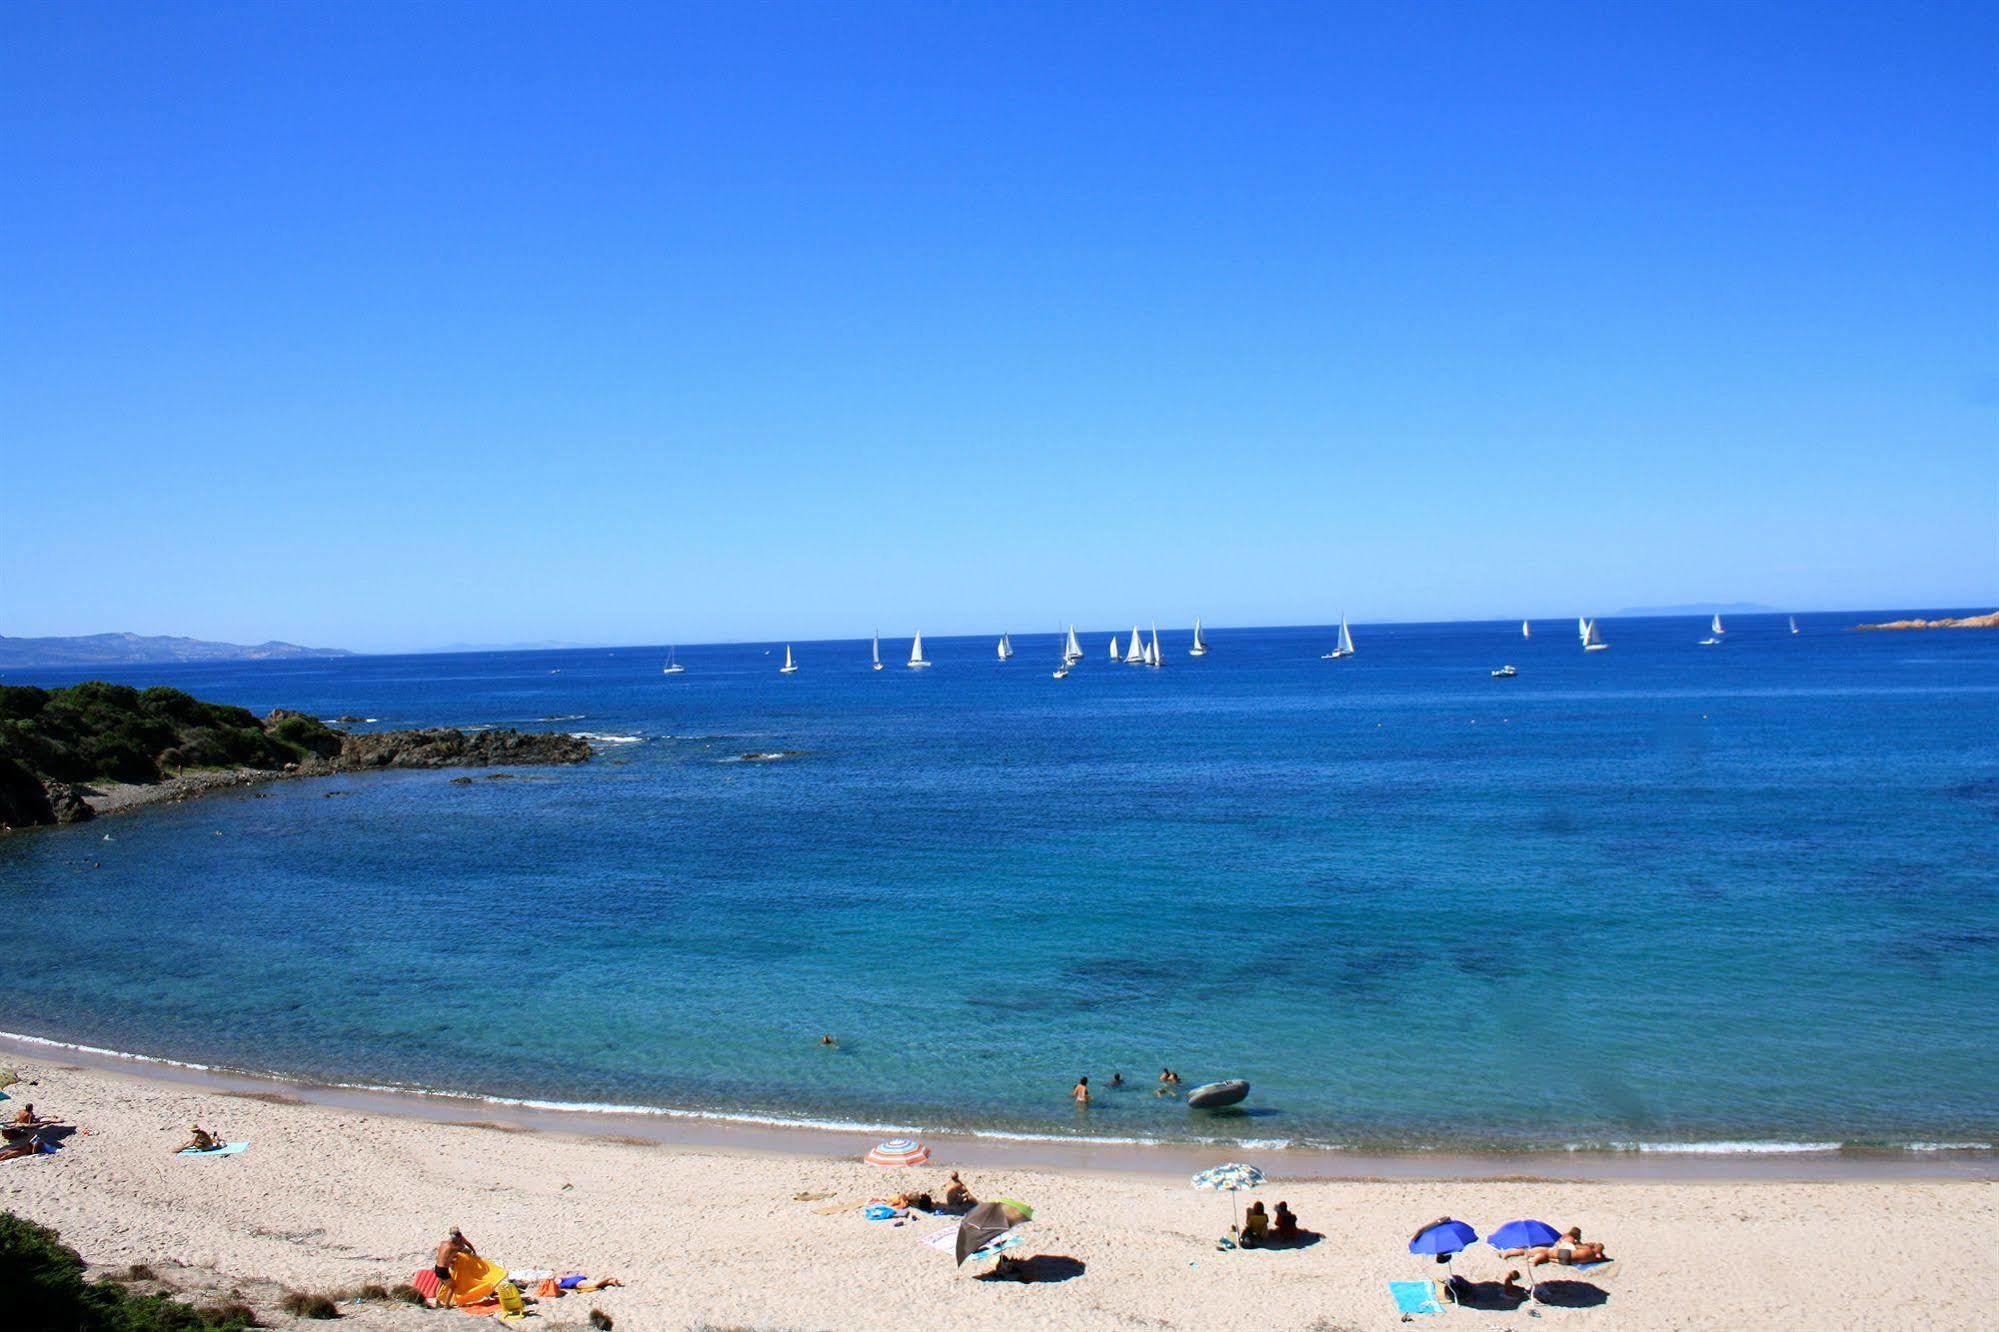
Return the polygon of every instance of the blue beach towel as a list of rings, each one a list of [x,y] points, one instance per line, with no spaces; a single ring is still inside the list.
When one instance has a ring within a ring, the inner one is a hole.
[[[1406,1315],[1429,1314],[1440,1314],[1444,1311],[1435,1298],[1435,1287],[1431,1281],[1396,1281],[1388,1283],[1399,1313]]]
[[[246,1142],[228,1142],[219,1147],[205,1151],[191,1148],[185,1149],[176,1154],[182,1157],[202,1157],[225,1156],[237,1154],[247,1149],[250,1143]]]

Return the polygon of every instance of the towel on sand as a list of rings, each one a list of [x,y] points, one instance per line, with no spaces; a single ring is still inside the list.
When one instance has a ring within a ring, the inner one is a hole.
[[[1435,1286],[1430,1280],[1418,1281],[1395,1281],[1388,1283],[1399,1313],[1406,1315],[1425,1314],[1439,1314],[1444,1312],[1435,1297]]]
[[[241,1142],[227,1142],[215,1148],[204,1150],[192,1148],[183,1149],[176,1154],[182,1157],[203,1157],[226,1156],[242,1153],[250,1145],[246,1140]]]

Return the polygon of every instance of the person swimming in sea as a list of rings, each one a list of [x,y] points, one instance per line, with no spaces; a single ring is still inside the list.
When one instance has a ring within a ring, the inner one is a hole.
[[[837,1048],[838,1044],[837,1040],[830,1034],[824,1034],[820,1039],[819,1044],[823,1047],[832,1047]]]
[[[1161,1097],[1168,1097],[1177,1096],[1177,1087],[1181,1080],[1179,1075],[1169,1068],[1163,1068],[1157,1081],[1159,1085],[1155,1094]]]
[[[1124,1086],[1124,1081],[1120,1072],[1114,1071],[1110,1086],[1113,1088],[1118,1088]]]

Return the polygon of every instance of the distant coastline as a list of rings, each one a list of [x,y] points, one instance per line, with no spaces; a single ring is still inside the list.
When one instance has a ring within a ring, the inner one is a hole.
[[[1891,631],[1957,629],[1999,629],[1999,610],[1981,615],[1930,620],[1909,619],[1880,623],[1856,625],[1856,629],[1864,631]]]
[[[0,635],[0,668],[64,668],[218,661],[285,660],[345,657],[355,655],[345,649],[309,647],[273,640],[252,646],[174,636],[143,636],[130,633],[104,633],[84,636],[16,638]]]

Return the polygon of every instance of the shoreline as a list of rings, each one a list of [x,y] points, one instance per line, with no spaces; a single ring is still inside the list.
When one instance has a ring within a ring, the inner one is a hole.
[[[856,1158],[882,1138],[915,1133],[968,1167],[1045,1169],[1143,1176],[1185,1176],[1226,1156],[1252,1155],[1270,1176],[1301,1180],[1525,1180],[1619,1182],[1999,1181],[1999,1153],[1987,1146],[1947,1143],[1875,1148],[1772,1142],[1661,1144],[1618,1150],[1352,1149],[1288,1145],[1263,1149],[1252,1140],[1125,1140],[988,1131],[941,1131],[894,1124],[852,1125],[650,1106],[599,1106],[443,1091],[335,1083],[206,1065],[0,1031],[0,1054],[128,1079],[229,1096],[379,1115],[440,1125],[469,1125],[697,1150],[748,1151],[800,1158]]]
[[[1410,1232],[1440,1214],[1468,1218],[1482,1235],[1510,1217],[1533,1216],[1604,1241],[1617,1261],[1602,1269],[1545,1268],[1537,1321],[1599,1332],[1784,1326],[1879,1330],[1977,1326],[1987,1312],[1983,1285],[1965,1268],[1963,1236],[1980,1232],[1991,1211],[1991,1185],[1952,1179],[1694,1180],[1479,1178],[1270,1179],[1257,1200],[1290,1202],[1309,1235],[1298,1247],[1233,1252],[1216,1246],[1232,1215],[1231,1202],[1171,1175],[975,1163],[958,1140],[934,1140],[927,1165],[883,1171],[850,1155],[681,1144],[480,1117],[453,1119],[324,1105],[246,1078],[228,1089],[35,1057],[9,1095],[80,1126],[55,1153],[0,1163],[0,1208],[56,1228],[101,1277],[144,1263],[147,1289],[165,1285],[198,1302],[246,1301],[273,1325],[291,1325],[272,1310],[288,1291],[333,1295],[346,1325],[365,1332],[434,1329],[457,1318],[362,1295],[425,1268],[446,1227],[458,1226],[503,1267],[620,1276],[623,1287],[540,1304],[534,1312],[549,1329],[576,1328],[598,1307],[622,1329],[880,1327],[1092,1329],[1385,1328],[1398,1325],[1389,1282],[1430,1279],[1441,1269],[1406,1252]],[[979,1197],[1026,1199],[1036,1212],[1019,1234],[1028,1281],[996,1281],[981,1263],[953,1266],[948,1216],[870,1222],[859,1209],[870,1197],[940,1187],[957,1170]],[[178,1159],[172,1151],[196,1122],[247,1149],[217,1160]],[[1522,1312],[1503,1302],[1453,1311],[1438,1326],[1522,1327]],[[1454,1266],[1472,1282],[1496,1282],[1514,1264],[1477,1243]]]

